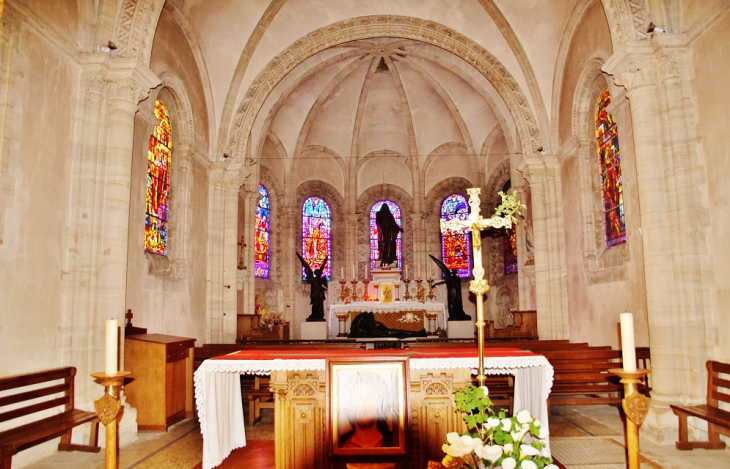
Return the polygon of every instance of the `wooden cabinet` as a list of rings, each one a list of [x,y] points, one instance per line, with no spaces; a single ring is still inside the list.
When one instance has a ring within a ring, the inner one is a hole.
[[[156,334],[141,334],[125,337],[125,369],[131,372],[132,381],[124,386],[124,392],[130,405],[137,409],[137,417],[138,431],[167,431],[169,426],[187,417],[193,417],[193,351],[195,339]]]

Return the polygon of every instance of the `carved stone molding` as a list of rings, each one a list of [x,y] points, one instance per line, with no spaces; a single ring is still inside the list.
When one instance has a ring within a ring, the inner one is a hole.
[[[157,22],[165,1],[161,0],[124,0],[121,7],[118,21],[115,28],[114,38],[117,48],[111,55],[118,57],[137,57],[144,63],[148,63]]]
[[[182,80],[176,75],[170,72],[165,72],[160,74],[163,89],[167,88],[175,101],[178,120],[177,125],[178,147],[183,144],[195,145],[195,128],[192,107],[189,97],[186,91],[186,87]],[[150,105],[154,105],[153,101]]]
[[[659,57],[657,62],[660,76],[663,82],[664,81],[672,79],[679,78],[679,65],[675,57],[665,54],[664,54]]]
[[[657,61],[648,58],[643,60],[630,61],[626,67],[614,74],[616,84],[624,86],[629,91],[643,86],[647,86],[656,84]]]
[[[115,80],[107,80],[108,94],[109,99],[127,101],[135,105],[147,97],[150,92],[150,88],[139,84],[134,78],[122,78]]]
[[[411,39],[434,45],[454,54],[470,64],[484,76],[504,99],[517,126],[524,148],[537,149],[540,145],[539,130],[528,100],[516,81],[505,67],[484,47],[448,27],[434,22],[410,17],[385,15],[363,17],[345,20],[316,30],[297,40],[269,62],[253,81],[242,99],[235,116],[228,147],[232,155],[243,155],[247,136],[255,118],[270,92],[283,77],[305,59],[325,49],[353,40],[377,37],[391,37]]]
[[[609,23],[612,36],[615,44],[619,45],[631,41],[647,41],[652,38],[647,31],[650,20],[649,7],[646,0],[602,0],[605,12]]]

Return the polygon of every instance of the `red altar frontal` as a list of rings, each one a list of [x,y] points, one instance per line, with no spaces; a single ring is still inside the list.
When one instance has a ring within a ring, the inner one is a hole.
[[[423,469],[429,460],[443,459],[442,445],[449,431],[464,431],[462,419],[454,413],[453,390],[472,384],[472,376],[478,361],[476,349],[434,349],[409,350],[298,350],[294,351],[248,350],[204,361],[195,374],[197,411],[204,440],[203,469],[216,467],[235,449],[246,444],[239,374],[271,375],[271,388],[276,398],[275,409],[276,469],[332,468],[333,444],[338,452],[336,437],[333,443],[331,429],[340,423],[332,421],[332,401],[336,396],[327,380],[328,364],[351,361],[360,364],[358,370],[375,376],[382,383],[382,377],[395,396],[400,388],[405,394],[406,408],[393,414],[391,430],[401,417],[407,425],[403,433],[408,456],[404,467]],[[525,409],[542,421],[543,427],[548,428],[547,400],[553,381],[553,368],[544,357],[519,348],[488,349],[485,356],[486,374],[514,374],[514,412]],[[405,362],[407,381],[398,389],[398,373],[387,369],[383,364]]]

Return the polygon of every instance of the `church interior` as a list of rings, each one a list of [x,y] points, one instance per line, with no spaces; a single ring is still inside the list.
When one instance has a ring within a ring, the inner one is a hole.
[[[75,407],[90,411],[104,391],[90,375],[109,368],[108,320],[118,321],[114,370],[127,370],[142,353],[133,334],[142,327],[176,355],[175,379],[137,370],[137,383],[185,388],[181,416],[193,418],[192,358],[199,347],[219,343],[226,351],[262,344],[266,351],[349,344],[343,306],[370,298],[373,310],[393,299],[404,312],[410,298],[435,348],[455,338],[475,342],[474,322],[481,304],[469,281],[479,270],[487,285],[482,304],[488,337],[557,341],[621,350],[620,314],[632,313],[636,351],[650,353],[651,397],[640,433],[649,446],[674,450],[679,422],[670,405],[704,405],[708,394],[708,361],[730,362],[730,329],[722,305],[730,301],[730,201],[730,133],[722,129],[730,119],[730,3],[726,0],[370,0],[0,0],[0,356],[0,404],[4,377],[75,366]],[[118,430],[122,447],[139,439],[144,429],[166,431],[169,425],[145,424],[147,406],[129,385]],[[501,192],[521,204],[511,228],[444,230],[443,223],[478,215],[500,217]],[[381,266],[383,228],[376,217],[387,206],[399,228],[393,262]],[[14,454],[15,467],[30,467],[57,451],[57,438]],[[705,440],[714,430],[701,418],[689,418],[690,440]],[[4,431],[20,424],[0,419],[0,447]],[[74,429],[74,441],[90,437],[88,428]],[[460,324],[452,318],[463,313],[471,319]]]

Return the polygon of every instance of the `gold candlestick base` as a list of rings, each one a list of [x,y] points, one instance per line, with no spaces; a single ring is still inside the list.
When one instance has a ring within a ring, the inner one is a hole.
[[[411,280],[405,279],[403,279],[404,289],[403,301],[409,301],[412,297],[410,296],[409,287]]]
[[[420,303],[425,303],[425,288],[423,285],[423,281],[419,278],[420,279],[416,279],[417,287],[416,300]]]
[[[356,302],[360,299],[357,293],[357,286],[358,282],[357,280],[353,280],[349,282],[352,284],[352,302]]]
[[[346,323],[349,313],[342,312],[335,314],[338,320],[338,324],[339,328],[337,337],[347,337],[348,335],[346,328]]]
[[[639,428],[643,422],[647,414],[649,407],[650,398],[646,397],[639,393],[638,389],[638,385],[642,380],[651,370],[645,369],[638,369],[634,371],[628,371],[622,368],[620,369],[609,369],[608,372],[618,376],[622,379],[619,381],[625,385],[624,398],[622,401],[622,406],[626,417],[626,437],[628,453],[628,469],[639,469],[640,465],[639,460],[640,455],[639,438]]]
[[[434,286],[433,288],[434,280],[430,278],[427,280],[428,284],[428,293],[426,297],[429,301],[435,301],[436,297],[435,292]]]
[[[346,283],[348,282],[345,280],[340,280],[339,282],[341,286],[340,295],[337,299],[345,304],[349,304],[350,302],[350,294],[349,287],[347,287]]]
[[[362,301],[370,301],[371,299],[368,292],[370,280],[366,279],[367,280],[363,280],[364,288],[362,299]]]
[[[100,373],[93,373],[90,375],[96,379],[94,380],[105,388],[105,394],[94,402],[95,409],[100,420],[105,426],[105,469],[118,469],[118,422],[121,418],[122,414],[121,409],[120,392],[119,391],[125,377],[132,374],[128,371],[120,371],[114,374]]]

